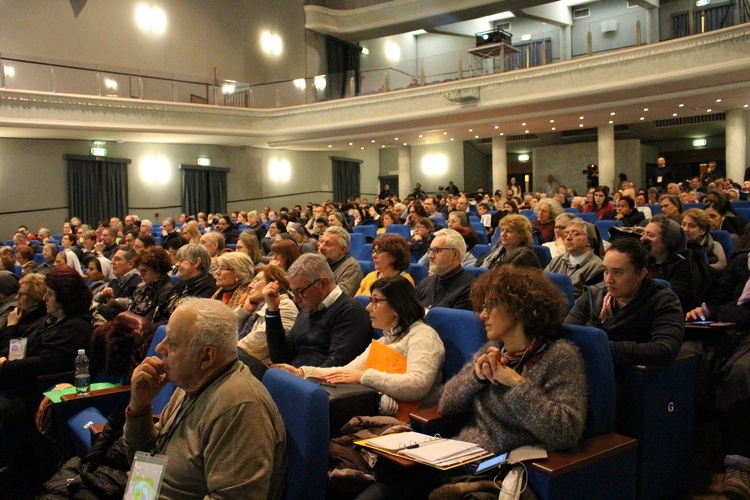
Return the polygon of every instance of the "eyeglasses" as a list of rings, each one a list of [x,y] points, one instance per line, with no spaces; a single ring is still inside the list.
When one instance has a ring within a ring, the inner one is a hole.
[[[383,253],[387,253],[387,250],[380,248],[373,248],[372,250],[372,254],[374,254],[379,255]]]
[[[234,271],[234,269],[230,267],[226,266],[221,266],[217,268],[218,273],[219,272],[226,271]]]
[[[307,290],[314,285],[321,279],[319,278],[318,278],[304,288],[300,290],[289,290],[290,295],[294,298],[297,298],[302,299]]]
[[[553,228],[556,230],[564,230],[568,227],[567,226],[561,225],[557,225]]]
[[[387,302],[387,299],[383,298],[378,298],[371,296],[369,300],[373,310],[377,309],[377,308],[381,302]]]
[[[579,231],[567,231],[564,233],[565,237],[569,237],[568,236],[575,238],[583,236],[586,236],[586,233],[583,233]]]
[[[442,251],[447,250],[453,250],[453,249],[445,247],[430,247],[428,250],[428,255],[437,255],[441,253]]]

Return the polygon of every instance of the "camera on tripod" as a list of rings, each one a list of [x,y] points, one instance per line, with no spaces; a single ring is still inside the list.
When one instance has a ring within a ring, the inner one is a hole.
[[[582,175],[583,174],[587,176],[587,188],[594,188],[598,187],[599,183],[598,176],[598,168],[596,164],[590,163],[592,164],[588,164],[586,169],[582,171]]]

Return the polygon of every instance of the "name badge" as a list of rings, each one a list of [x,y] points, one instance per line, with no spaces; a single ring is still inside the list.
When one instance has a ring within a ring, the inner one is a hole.
[[[657,183],[661,183],[662,181],[662,176],[657,176]]]
[[[152,500],[158,498],[168,460],[168,457],[164,455],[151,455],[145,452],[140,451],[135,454],[132,468],[125,492],[124,499],[126,500],[147,499]]]
[[[27,338],[21,338],[19,339],[14,339],[10,341],[8,360],[15,360],[24,359],[25,355],[27,343]]]

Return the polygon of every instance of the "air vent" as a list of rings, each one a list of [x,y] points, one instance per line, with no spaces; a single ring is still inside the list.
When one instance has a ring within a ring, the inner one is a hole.
[[[629,127],[626,125],[615,125],[614,130],[616,133],[619,132],[627,132],[629,131]]]
[[[652,122],[655,127],[658,128],[670,127],[695,124],[705,123],[719,121],[724,121],[726,118],[724,113],[714,113],[716,114],[700,115],[660,120],[656,120]]]
[[[584,8],[580,9],[577,9],[573,11],[573,17],[574,19],[578,19],[585,18],[590,16],[590,9],[588,8]]]
[[[506,141],[509,142],[520,141],[535,140],[539,139],[537,134],[518,134],[516,135],[510,135],[506,137]]]
[[[597,136],[597,128],[587,128],[579,129],[563,131],[560,135],[562,138],[573,137],[590,136],[592,135]]]
[[[501,22],[503,23],[498,23],[495,25],[496,29],[500,29],[506,31],[510,31],[511,29],[511,23],[509,22]]]
[[[476,138],[475,143],[480,144],[489,144],[492,142],[492,138],[480,138],[482,139],[477,139]]]

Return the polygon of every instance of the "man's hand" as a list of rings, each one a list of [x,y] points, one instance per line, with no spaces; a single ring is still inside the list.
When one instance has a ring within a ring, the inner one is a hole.
[[[150,405],[152,401],[158,394],[164,385],[169,381],[165,372],[164,363],[157,356],[152,356],[147,358],[135,369],[131,378],[131,393],[130,410],[136,413],[142,409]]]
[[[106,287],[100,292],[102,300],[103,299],[109,299],[114,297],[114,293],[112,288],[110,287]]]
[[[280,302],[280,297],[279,286],[278,282],[274,282],[268,283],[263,289],[263,293],[265,302],[266,302],[268,311],[274,312],[278,311]]]
[[[705,302],[702,302],[701,306],[691,310],[687,313],[685,318],[687,322],[700,320],[704,321],[710,318],[710,312]]]
[[[20,307],[15,307],[9,314],[7,317],[7,326],[14,326],[19,323],[20,319],[23,315],[23,312],[18,308]]]

